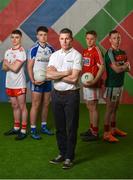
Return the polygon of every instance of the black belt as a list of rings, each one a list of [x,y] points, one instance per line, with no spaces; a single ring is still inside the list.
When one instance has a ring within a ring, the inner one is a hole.
[[[55,89],[54,88],[54,92],[57,94],[62,95],[66,95],[74,93],[79,92],[79,89],[73,90],[60,91]]]

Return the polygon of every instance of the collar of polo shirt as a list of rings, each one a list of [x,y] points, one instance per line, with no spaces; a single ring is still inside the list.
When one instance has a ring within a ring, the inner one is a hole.
[[[65,51],[61,48],[61,53],[66,53],[67,54],[72,51],[73,48],[71,47],[69,50]]]

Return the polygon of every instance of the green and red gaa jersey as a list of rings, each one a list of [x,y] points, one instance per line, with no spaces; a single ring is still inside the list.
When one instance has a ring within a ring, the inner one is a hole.
[[[96,46],[91,47],[93,48],[88,48],[83,51],[83,61],[82,74],[83,74],[87,72],[88,72],[92,73],[94,77],[96,76],[99,69],[99,65],[104,64],[102,55],[98,47]]]
[[[111,68],[112,64],[112,63],[117,62],[119,66],[120,65],[123,65],[126,61],[127,63],[127,56],[125,52],[125,51],[118,49],[119,50],[115,50],[111,48],[109,49],[108,50],[105,55],[105,59],[106,71],[107,75],[106,84],[105,82],[106,87],[119,87],[123,86],[124,82],[124,80],[125,72],[117,73]]]

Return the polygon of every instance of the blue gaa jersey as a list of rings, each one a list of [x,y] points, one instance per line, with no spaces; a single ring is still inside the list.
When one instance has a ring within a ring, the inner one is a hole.
[[[33,60],[34,61],[33,72],[41,70],[41,69],[46,70],[46,69],[48,65],[50,55],[55,51],[53,47],[47,43],[46,44],[44,47],[42,46],[38,43],[37,43],[29,50],[28,57],[29,60]]]

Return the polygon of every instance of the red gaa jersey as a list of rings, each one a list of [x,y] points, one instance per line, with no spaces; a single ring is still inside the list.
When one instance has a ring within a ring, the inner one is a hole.
[[[104,64],[102,55],[98,47],[96,46],[91,47],[93,48],[88,48],[83,51],[83,63],[82,74],[86,72],[88,72],[92,73],[94,77],[96,76],[99,69],[99,65]]]

